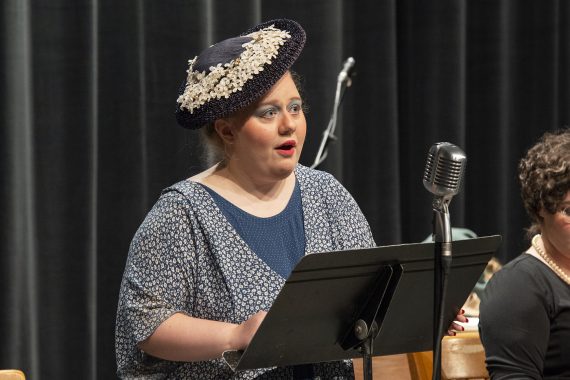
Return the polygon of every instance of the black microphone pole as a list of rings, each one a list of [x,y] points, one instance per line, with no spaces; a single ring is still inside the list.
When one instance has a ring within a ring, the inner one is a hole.
[[[434,251],[434,302],[433,351],[433,380],[439,380],[441,375],[441,346],[445,325],[444,327],[445,316],[444,314],[447,289],[447,281],[451,266],[452,258],[452,243],[450,219],[448,207],[450,199],[436,197],[433,202],[433,220],[434,240],[435,244]]]
[[[322,139],[314,161],[310,168],[316,168],[323,163],[327,156],[328,152],[327,148],[330,142],[335,140],[338,138],[333,134],[336,126],[338,111],[344,95],[344,91],[351,86],[352,82],[351,76],[353,75],[355,61],[353,57],[349,57],[345,62],[341,71],[338,76],[332,113],[327,128],[324,130]]]

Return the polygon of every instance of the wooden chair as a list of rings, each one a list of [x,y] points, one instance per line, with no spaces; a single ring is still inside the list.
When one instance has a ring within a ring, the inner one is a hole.
[[[448,380],[479,379],[489,379],[489,375],[486,369],[485,360],[485,353],[477,331],[470,332],[461,332],[454,336],[446,336],[442,342],[442,362],[441,366],[442,374],[442,379]],[[412,380],[431,380],[433,368],[432,363],[433,359],[433,355],[431,351],[412,353],[407,354],[408,361]]]
[[[406,354],[396,354],[398,355],[379,356],[373,357],[372,363],[373,377],[381,379],[411,380]],[[363,380],[363,368],[362,359],[358,358],[353,360],[355,375],[355,380]]]
[[[25,376],[23,372],[19,370],[13,369],[7,369],[3,370],[0,370],[0,380],[25,380]]]
[[[408,361],[409,368],[411,380],[432,380],[433,364],[433,355],[432,351],[426,351],[424,352],[418,352],[410,353],[406,354]]]

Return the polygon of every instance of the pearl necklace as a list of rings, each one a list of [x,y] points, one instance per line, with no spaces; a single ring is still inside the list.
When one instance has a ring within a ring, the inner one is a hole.
[[[538,240],[541,239],[541,235],[537,233],[532,239],[532,245],[540,256],[542,257],[549,266],[566,284],[570,285],[570,276],[563,271],[557,263],[555,263],[553,259],[542,249],[538,243]]]

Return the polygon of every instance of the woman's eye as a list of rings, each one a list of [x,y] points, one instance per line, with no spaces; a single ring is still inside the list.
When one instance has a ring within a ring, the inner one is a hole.
[[[266,118],[272,118],[276,116],[278,112],[277,111],[275,108],[268,108],[270,109],[263,110],[261,113],[261,117]]]
[[[294,103],[296,104],[292,104],[289,108],[291,113],[297,114],[301,112],[302,108],[301,104]]]
[[[559,211],[566,217],[570,217],[570,206],[567,206],[563,208]]]

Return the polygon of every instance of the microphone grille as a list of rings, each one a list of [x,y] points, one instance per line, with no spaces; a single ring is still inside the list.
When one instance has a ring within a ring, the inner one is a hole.
[[[448,196],[457,194],[461,186],[464,174],[464,169],[466,162],[466,157],[463,151],[455,145],[448,143],[436,143],[430,148],[427,159],[423,179],[424,186],[433,194],[439,196]]]

